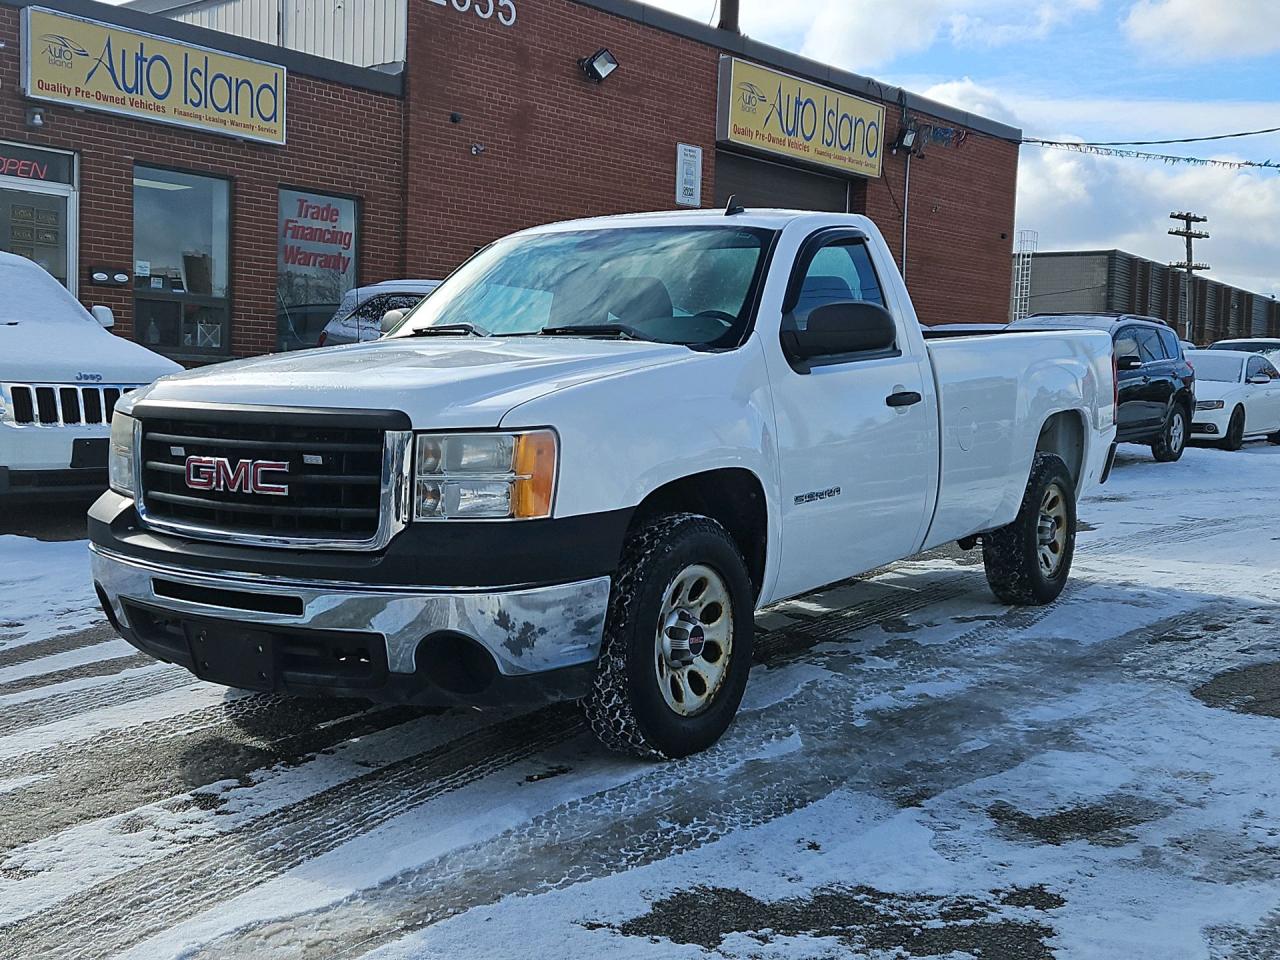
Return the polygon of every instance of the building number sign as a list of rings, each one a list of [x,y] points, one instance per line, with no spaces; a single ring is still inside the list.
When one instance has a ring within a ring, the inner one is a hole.
[[[428,0],[432,4],[444,7],[450,6],[456,11],[460,13],[474,12],[479,18],[486,20],[496,17],[503,26],[510,27],[515,25],[517,17],[515,0]]]

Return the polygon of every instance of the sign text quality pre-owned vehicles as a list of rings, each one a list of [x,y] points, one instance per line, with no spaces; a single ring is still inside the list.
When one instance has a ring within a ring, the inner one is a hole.
[[[40,7],[29,7],[23,10],[23,88],[28,97],[85,109],[109,112],[279,145],[286,142],[286,68]]]
[[[404,702],[495,704],[580,699],[594,733],[610,747],[649,757],[680,757],[711,745],[731,723],[749,677],[755,609],[951,541],[982,549],[990,587],[1006,603],[1047,604],[1064,588],[1073,560],[1077,496],[1105,479],[1115,450],[1115,383],[1110,336],[1093,330],[926,337],[883,237],[865,216],[729,209],[584,220],[528,230],[488,245],[409,312],[388,311],[381,341],[290,353],[180,374],[127,398],[113,422],[111,488],[90,511],[93,575],[112,621],[136,647],[226,686]]]

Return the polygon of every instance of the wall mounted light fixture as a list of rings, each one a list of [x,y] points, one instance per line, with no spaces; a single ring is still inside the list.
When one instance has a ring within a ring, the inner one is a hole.
[[[580,59],[579,64],[587,78],[597,83],[601,82],[617,70],[620,65],[618,60],[608,48],[602,48],[593,55]]]

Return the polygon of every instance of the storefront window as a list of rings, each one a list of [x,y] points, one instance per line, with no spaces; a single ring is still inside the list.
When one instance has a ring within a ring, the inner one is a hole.
[[[65,286],[75,292],[76,189],[74,156],[71,154],[0,142],[0,250],[26,257],[36,262]]]
[[[189,358],[226,355],[230,352],[229,307],[229,183],[224,180],[164,169],[136,166],[134,172],[134,236],[135,336],[138,341],[162,353]]]
[[[279,191],[278,210],[277,320],[279,350],[293,350],[316,346],[319,335],[337,310],[344,294],[355,286],[357,265],[357,203],[354,199],[283,188]]]

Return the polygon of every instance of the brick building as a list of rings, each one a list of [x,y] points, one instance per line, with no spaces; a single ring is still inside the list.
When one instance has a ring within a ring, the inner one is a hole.
[[[625,0],[355,0],[349,22],[289,29],[279,0],[138,0],[122,9],[85,0],[54,0],[42,7],[0,0],[0,248],[35,257],[86,302],[111,306],[117,331],[190,364],[309,345],[343,292],[352,286],[400,276],[441,277],[485,243],[512,230],[547,220],[687,205],[718,206],[734,193],[747,205],[864,211],[876,221],[906,267],[908,284],[924,322],[983,322],[1006,315],[1019,131],[713,28]],[[772,83],[794,113],[791,135],[749,142],[737,113],[757,112],[753,123],[787,123],[770,112]],[[580,61],[606,49],[619,66],[600,83],[587,76]],[[893,150],[905,128],[915,137],[912,148]]]

